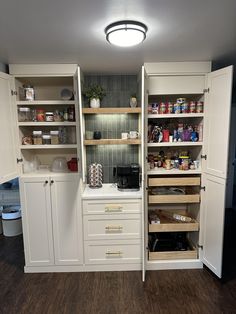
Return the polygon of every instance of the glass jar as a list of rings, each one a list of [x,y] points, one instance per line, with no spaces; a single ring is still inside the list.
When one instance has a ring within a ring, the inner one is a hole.
[[[42,135],[42,144],[45,145],[50,145],[51,143],[51,135],[47,134],[43,134],[45,135]]]
[[[70,106],[68,109],[68,121],[75,121],[75,110],[74,106]]]
[[[30,108],[26,107],[19,107],[18,110],[18,118],[19,122],[33,121],[32,120],[32,113]]]
[[[29,85],[22,85],[24,86],[19,88],[19,92],[20,100],[33,101],[35,98],[35,92],[33,86]]]
[[[45,120],[45,113],[43,109],[37,109],[36,112],[37,121],[40,122],[44,122]]]
[[[42,145],[42,131],[33,131],[33,144],[36,145]]]
[[[50,132],[51,140],[51,144],[54,145],[58,145],[59,143],[59,131],[57,130],[53,131],[55,130],[51,131]]]
[[[54,120],[54,116],[53,112],[45,112],[45,121],[48,122],[53,122]]]

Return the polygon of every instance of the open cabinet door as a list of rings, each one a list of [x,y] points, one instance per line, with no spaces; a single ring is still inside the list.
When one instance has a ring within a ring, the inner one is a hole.
[[[213,72],[208,75],[208,84],[209,92],[206,98],[205,115],[206,115],[205,132],[205,144],[204,148],[206,155],[206,160],[203,165],[203,175],[202,182],[205,187],[205,191],[202,200],[202,232],[203,246],[202,259],[203,263],[213,271],[220,279],[222,274],[223,235],[224,233],[224,222],[226,191],[227,170],[228,162],[228,149],[230,125],[230,115],[231,103],[232,83],[233,67],[231,66],[226,68]]]
[[[147,258],[147,249],[146,251],[148,234],[147,231],[147,201],[146,188],[147,184],[146,171],[146,164],[147,148],[145,144],[147,137],[147,126],[146,105],[148,102],[146,90],[146,86],[147,76],[143,65],[138,78],[139,93],[141,101],[141,128],[142,132],[141,137],[141,156],[142,178],[142,187],[143,191],[142,200],[142,280],[145,281],[146,266]]]
[[[80,141],[80,145],[79,146],[81,151],[80,152],[80,160],[79,165],[81,166],[81,170],[83,183],[85,183],[86,179],[86,162],[84,144],[84,135],[85,131],[84,120],[82,110],[82,93],[83,79],[83,75],[80,69],[80,67],[77,68],[76,76],[76,80],[77,84],[76,88],[77,92],[77,99],[78,103],[77,106],[78,110],[79,122],[80,127],[78,128],[79,132],[77,135],[77,137]]]
[[[16,124],[15,119],[15,113],[13,109],[12,100],[11,90],[13,90],[13,78],[5,73],[0,73],[0,144],[0,184],[6,182],[15,178],[19,176],[17,163],[16,156],[15,128]]]

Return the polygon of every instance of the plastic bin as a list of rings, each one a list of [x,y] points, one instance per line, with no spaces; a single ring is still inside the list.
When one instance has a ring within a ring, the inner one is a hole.
[[[3,235],[8,237],[15,236],[22,234],[22,223],[20,206],[11,206],[7,208],[5,208],[3,209],[2,214],[2,221]]]

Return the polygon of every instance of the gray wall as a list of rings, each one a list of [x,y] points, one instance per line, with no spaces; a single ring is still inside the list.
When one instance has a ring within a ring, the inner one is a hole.
[[[0,62],[0,72],[3,72],[8,73],[8,66],[5,64]]]
[[[85,76],[84,87],[88,86],[92,84],[100,84],[106,91],[106,95],[101,103],[101,107],[129,107],[129,99],[132,93],[137,93],[137,77],[134,75],[89,75]],[[103,168],[103,183],[110,183],[114,182],[113,173],[113,167],[119,164],[128,164],[134,162],[138,162],[138,145],[99,145],[97,146],[87,146],[87,166],[95,162],[102,164]],[[102,138],[121,138],[121,132],[128,132],[132,130],[138,130],[138,114],[113,114],[111,115],[87,115],[85,123],[86,130],[93,131],[101,131],[102,135]],[[84,106],[88,108],[89,104],[88,101],[84,98]]]

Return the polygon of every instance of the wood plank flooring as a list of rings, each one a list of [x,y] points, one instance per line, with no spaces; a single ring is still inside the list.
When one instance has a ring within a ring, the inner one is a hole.
[[[111,272],[89,273],[63,273],[29,274],[23,274],[24,259],[22,237],[5,238],[0,235],[0,314],[20,313],[35,314],[73,313],[86,314],[127,314],[145,313],[166,314],[172,313],[184,314],[199,313],[203,314],[236,313],[236,279],[223,283],[217,279],[205,269],[201,270],[186,270],[156,271],[148,272],[146,282],[142,284],[140,272]]]

